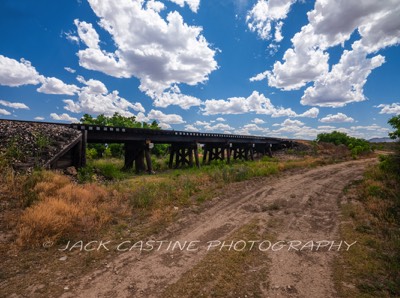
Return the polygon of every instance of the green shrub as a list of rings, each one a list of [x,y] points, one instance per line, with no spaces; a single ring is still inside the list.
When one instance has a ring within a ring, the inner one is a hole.
[[[88,160],[92,160],[98,157],[98,153],[96,149],[94,148],[86,148],[86,157]]]
[[[110,180],[114,180],[112,179],[118,180],[124,178],[125,174],[122,172],[121,167],[111,162],[105,162],[97,164],[97,167],[101,175]]]
[[[94,174],[94,170],[92,166],[88,166],[88,165],[84,167],[78,169],[78,173],[77,178],[79,183],[92,182],[93,180]]]
[[[112,156],[112,152],[110,148],[106,148],[103,154],[103,157],[106,158],[111,158]]]
[[[124,145],[122,144],[110,144],[109,143],[108,148],[110,151],[110,157],[118,158],[122,158],[124,155],[125,150],[124,149]]]
[[[360,154],[370,152],[372,149],[370,143],[363,139],[356,138],[348,136],[346,133],[338,132],[339,131],[334,131],[330,133],[322,133],[317,135],[316,142],[323,142],[332,143],[336,145],[346,145],[351,152],[353,158],[357,158]]]
[[[20,140],[16,137],[12,138],[8,145],[8,147],[5,153],[5,158],[6,160],[10,160],[14,159],[21,160],[23,157],[24,156],[22,151],[18,144]]]

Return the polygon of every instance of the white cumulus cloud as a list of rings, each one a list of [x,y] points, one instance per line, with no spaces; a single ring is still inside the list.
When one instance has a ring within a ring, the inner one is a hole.
[[[361,50],[355,50],[349,51],[345,50],[338,64],[334,65],[332,69],[329,73],[326,73],[315,80],[314,85],[306,89],[302,97],[301,102],[304,105],[315,105],[323,107],[342,107],[349,103],[354,102],[364,101],[365,97],[363,89],[368,77],[372,70],[380,66],[385,62],[385,58],[380,55],[375,56],[371,58],[366,58],[367,53]]]
[[[259,118],[255,118],[250,122],[257,124],[264,124],[265,122],[265,121]]]
[[[186,4],[185,3],[187,4],[192,11],[196,13],[198,11],[200,4],[200,0],[168,0],[175,3],[182,7]]]
[[[342,113],[338,113],[334,115],[332,114],[330,114],[318,120],[321,122],[326,123],[337,123],[350,122],[354,122],[354,119]]]
[[[267,78],[269,72],[268,71],[264,71],[266,72],[260,73],[254,76],[249,79],[252,82],[257,81],[261,81]]]
[[[78,86],[66,84],[58,78],[52,77],[46,77],[38,73],[31,63],[23,58],[19,61],[0,55],[0,85],[4,85],[12,87],[16,87],[24,85],[32,85],[43,84],[36,90],[39,92],[49,94],[59,94],[72,95],[76,94],[79,90]]]
[[[71,112],[76,113],[103,114],[107,116],[111,116],[116,112],[124,116],[130,117],[135,115],[130,110],[142,113],[146,111],[140,103],[132,103],[125,99],[119,96],[119,92],[115,90],[111,92],[109,92],[105,85],[101,81],[92,79],[86,81],[83,77],[79,76],[77,78],[79,82],[87,86],[82,87],[78,95],[77,102],[70,99],[63,100],[66,105],[65,109]]]
[[[247,98],[243,97],[232,97],[225,100],[220,99],[220,100],[213,99],[204,101],[204,108],[202,108],[203,114],[206,115],[241,114],[253,112],[257,114],[262,114],[269,115],[272,117],[311,117],[315,118],[318,113],[318,109],[314,108],[300,115],[294,112],[291,108],[275,107],[268,98],[256,91],[252,91],[254,92]]]
[[[246,20],[249,28],[252,32],[256,32],[260,38],[267,40],[272,37],[272,33],[275,29],[275,41],[280,42],[283,38],[281,31],[283,24],[282,20],[286,19],[289,12],[291,5],[297,0],[259,0],[248,13]]]
[[[41,80],[41,76],[31,64],[31,63],[23,58],[19,61],[0,55],[0,85],[15,87],[26,85],[35,85],[39,84]]]
[[[69,67],[64,67],[65,70],[71,73],[75,73],[76,71],[76,70]]]
[[[147,117],[152,120],[157,120],[161,123],[170,124],[180,124],[185,123],[185,122],[180,115],[174,114],[165,114],[162,112],[158,110],[152,110],[148,113]]]
[[[363,88],[371,71],[381,65],[385,61],[382,55],[370,56],[378,51],[389,46],[399,45],[400,39],[400,7],[397,1],[390,0],[378,1],[371,0],[359,1],[316,0],[313,11],[308,12],[309,23],[301,28],[299,32],[291,39],[293,46],[286,51],[283,57],[283,62],[277,61],[274,65],[272,70],[253,78],[253,80],[267,76],[269,85],[284,90],[292,90],[301,88],[311,81],[315,84],[307,89],[302,99],[303,104],[320,106],[339,107],[349,103],[365,100]],[[329,69],[329,49],[339,45],[343,46],[355,32],[361,37],[351,45],[351,50],[345,50],[338,64]]]
[[[79,89],[76,85],[71,84],[71,85],[65,83],[59,79],[54,77],[47,77],[49,78],[45,78],[42,80],[42,84],[37,90],[38,92],[48,94],[73,95],[77,93],[78,93]]]
[[[185,110],[187,110],[193,106],[200,106],[202,101],[198,98],[193,96],[182,94],[176,85],[169,90],[161,93],[154,93],[148,94],[153,98],[155,107],[160,107],[165,108],[171,105],[176,105],[180,107]]]
[[[303,117],[314,118],[318,117],[319,113],[319,109],[314,107],[312,108],[311,108],[305,112],[297,116],[299,117]]]
[[[99,36],[95,29],[93,28],[92,24],[84,22],[85,21],[79,21],[77,18],[73,21],[77,28],[79,37],[89,48],[98,49],[100,40]]]
[[[186,124],[184,130],[189,131],[198,132],[199,130],[197,127],[191,124],[188,124],[187,126]]]
[[[18,109],[24,109],[29,110],[29,107],[25,104],[23,103],[11,102],[3,100],[0,100],[0,105],[11,108]]]
[[[74,123],[76,123],[80,121],[76,118],[72,117],[66,113],[60,114],[60,115],[55,113],[51,113],[50,116],[53,120],[60,121],[64,121]]]
[[[134,0],[130,1],[124,0],[89,0],[90,5],[94,12],[100,19],[99,25],[110,34],[117,49],[113,52],[107,52],[99,47],[96,30],[90,24],[77,21],[78,30],[84,23],[86,31],[79,35],[88,47],[78,52],[79,62],[81,66],[92,70],[96,70],[118,78],[129,78],[134,76],[140,80],[140,89],[156,101],[157,106],[165,106],[171,102],[171,97],[178,99],[179,104],[185,107],[198,104],[198,100],[189,96],[185,96],[176,93],[164,94],[164,91],[176,84],[184,83],[190,85],[202,83],[208,80],[208,75],[218,67],[214,57],[216,52],[210,46],[202,34],[202,27],[188,26],[177,11],[167,13],[165,20],[159,12],[165,8],[161,2],[153,1]],[[195,1],[186,1],[190,7],[196,7]]]
[[[204,129],[207,131],[213,131],[217,132],[220,131],[227,132],[233,130],[234,128],[227,124],[223,123],[218,123],[214,125],[209,124],[204,126]]]
[[[381,112],[380,110],[379,114],[400,114],[400,103],[393,103],[391,104],[381,104],[377,106],[374,107],[378,108],[381,108]]]
[[[8,111],[4,109],[1,109],[0,107],[0,115],[10,115],[12,114]]]
[[[251,124],[247,124],[242,127],[238,128],[240,129],[235,130],[235,134],[246,135],[253,135],[255,134],[260,135],[264,135],[268,133],[269,133],[270,129],[261,127],[254,123],[249,123]]]

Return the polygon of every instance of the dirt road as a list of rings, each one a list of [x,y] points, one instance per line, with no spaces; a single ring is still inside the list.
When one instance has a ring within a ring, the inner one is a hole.
[[[317,251],[315,246],[306,246],[311,241],[335,241],[337,245],[342,240],[352,243],[353,239],[339,239],[338,232],[339,201],[345,187],[352,181],[360,179],[367,165],[373,163],[374,159],[368,160],[352,161],[284,174],[280,177],[261,179],[233,184],[225,194],[205,204],[201,210],[193,209],[185,210],[180,220],[166,230],[165,234],[152,238],[154,247],[145,252],[136,246],[132,251],[121,253],[111,263],[83,278],[77,284],[72,284],[63,297],[164,297],[163,292],[167,287],[177,282],[209,253],[207,246],[214,243],[218,251],[217,241],[229,240],[230,235],[239,228],[256,219],[263,223],[273,220],[279,223],[271,232],[275,235],[273,244],[279,242],[283,249],[269,249],[266,253],[269,259],[268,268],[269,275],[267,285],[262,287],[262,297],[336,297],[332,279],[331,263],[336,253],[325,246]],[[174,249],[166,243],[157,242],[162,240],[178,242],[182,247],[185,242],[193,242],[189,250],[186,245],[184,250]],[[129,239],[133,241],[120,245],[121,250],[128,249],[130,245],[146,239]],[[348,247],[343,242],[340,250],[344,250]],[[250,290],[248,297],[253,297]],[[266,249],[266,241],[262,249]],[[256,249],[261,249],[256,243]]]

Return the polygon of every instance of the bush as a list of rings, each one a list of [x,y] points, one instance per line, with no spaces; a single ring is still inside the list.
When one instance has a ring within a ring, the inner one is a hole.
[[[153,150],[152,148],[151,153],[157,156],[157,157],[161,157],[165,156],[168,152],[169,145],[167,144],[155,144]]]
[[[339,131],[334,131],[330,133],[322,133],[317,135],[316,142],[323,142],[332,143],[336,145],[346,145],[351,152],[353,158],[357,158],[359,154],[370,152],[372,149],[370,143],[363,139],[356,138],[348,136],[346,133],[338,132]]]
[[[86,148],[86,157],[88,160],[92,160],[96,158],[98,158],[98,153],[96,149],[94,148]]]
[[[124,145],[122,144],[110,144],[109,143],[108,148],[110,151],[110,157],[119,158],[123,157],[124,155]]]
[[[124,178],[125,174],[121,171],[121,167],[114,163],[110,162],[104,162],[100,163],[97,163],[96,165],[102,175],[107,179],[111,180],[115,179],[118,180]]]
[[[103,157],[106,158],[111,158],[112,156],[112,152],[110,148],[106,148],[103,154]]]
[[[79,183],[91,182],[93,181],[94,171],[93,167],[91,166],[84,166],[86,167],[79,168],[77,178]]]

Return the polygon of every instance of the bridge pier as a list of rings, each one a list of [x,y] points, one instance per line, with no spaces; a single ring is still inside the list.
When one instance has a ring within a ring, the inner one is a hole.
[[[231,152],[233,152],[233,159],[235,160],[240,159],[249,160],[254,160],[254,144],[232,144],[232,146],[230,148]]]
[[[225,143],[206,143],[204,146],[203,160],[203,164],[210,164],[211,161],[216,160],[225,160],[225,154],[227,155],[228,163],[230,159],[229,145]]]
[[[187,165],[193,168],[194,164],[198,167],[200,167],[198,152],[197,143],[173,143],[170,148],[170,150],[169,168],[173,168],[174,159],[175,161],[175,168],[183,167],[183,166]]]
[[[254,153],[261,154],[262,156],[269,155],[267,156],[272,157],[272,144],[268,143],[264,143],[266,144],[255,144],[254,151]]]
[[[146,167],[147,165],[147,173],[152,173],[153,172],[151,159],[149,145],[144,142],[126,142],[125,145],[125,153],[124,170],[133,169],[133,163],[135,163],[135,169],[137,173],[146,171]],[[145,158],[146,159],[146,166],[145,164]]]

